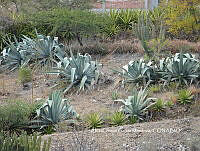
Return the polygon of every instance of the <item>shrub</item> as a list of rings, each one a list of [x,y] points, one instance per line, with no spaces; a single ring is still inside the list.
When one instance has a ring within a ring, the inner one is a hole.
[[[103,123],[103,119],[102,119],[101,115],[100,115],[97,113],[90,113],[92,114],[88,115],[87,119],[86,117],[86,122],[88,125],[90,129],[92,129],[101,128]]]
[[[162,8],[166,9],[164,17],[166,18],[166,23],[169,27],[169,32],[170,32],[175,35],[178,35],[178,37],[187,38],[191,39],[190,40],[199,38],[200,24],[199,25],[200,17],[200,13],[199,9],[200,1],[198,0],[185,0],[181,1],[177,0],[170,0],[168,3],[163,5],[164,7]],[[191,35],[194,34],[196,35]]]
[[[41,11],[34,13],[30,15],[29,19],[33,24],[34,28],[35,28],[42,34],[46,35],[50,35],[59,37],[59,39],[68,41],[68,43],[72,40],[77,40],[81,46],[82,45],[83,45],[82,41],[82,37],[88,37],[90,36],[101,32],[101,30],[109,21],[106,20],[103,15],[97,14],[93,12],[86,10],[82,10],[74,9],[76,10],[71,10],[67,8],[56,8],[46,11]]]
[[[36,103],[31,104],[28,102],[23,101],[19,100],[9,100],[4,103],[6,104],[1,105],[0,108],[0,131],[8,131],[12,132],[25,129],[28,128],[28,124],[37,105]]]

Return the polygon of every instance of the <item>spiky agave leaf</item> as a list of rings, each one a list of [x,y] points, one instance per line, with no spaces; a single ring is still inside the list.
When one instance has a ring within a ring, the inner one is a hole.
[[[20,49],[20,44],[16,39],[14,36],[15,42],[11,42],[10,38],[8,41],[10,42],[7,43],[7,47],[3,49],[2,53],[3,63],[2,68],[5,70],[9,69],[7,70],[13,71],[18,68],[21,67],[26,66],[29,62],[31,58],[31,57],[28,53],[28,51]]]
[[[199,61],[196,59],[195,59],[193,55],[189,54],[177,53],[176,55],[170,58],[162,59],[160,62],[160,72],[162,76],[162,79],[166,82],[176,81],[180,83],[180,84],[183,83],[187,85],[189,81],[191,83],[199,77]]]
[[[40,123],[38,124],[44,127],[44,126],[53,125],[58,123],[64,120],[72,119],[77,117],[78,115],[71,105],[69,104],[69,100],[67,99],[62,99],[62,93],[59,91],[54,91],[46,101],[36,112],[37,112],[37,116],[38,120],[32,121],[32,123]]]
[[[120,72],[122,71],[116,71],[124,78],[124,82],[140,82],[142,81],[146,83],[146,82],[150,81],[154,81],[156,79],[156,75],[153,65],[152,67],[152,62],[149,62],[147,63],[142,59],[134,61],[132,61],[128,62],[130,63],[126,65],[121,69],[124,71]]]
[[[85,87],[88,87],[94,84],[98,81],[100,73],[99,69],[100,65],[96,61],[92,61],[91,56],[87,54],[83,55],[82,55],[78,53],[76,57],[71,53],[71,57],[70,58],[66,57],[65,58],[61,58],[61,60],[58,64],[57,68],[52,68],[55,70],[51,72],[48,72],[48,74],[55,74],[59,75],[60,78],[57,79],[57,82],[62,81],[70,82],[70,84],[68,87],[64,88],[64,93],[66,92],[72,87],[76,85],[79,85],[79,89],[85,89]]]
[[[51,38],[50,36],[46,36],[39,34],[36,31],[36,39],[32,39],[28,37],[24,36],[23,36],[21,44],[21,49],[28,50],[32,53],[34,61],[38,61],[38,64],[43,65],[51,66],[55,65],[56,62],[57,64],[57,61],[56,61],[60,56],[63,57],[65,56],[64,49],[64,45],[58,43],[58,39],[57,37]]]
[[[149,107],[153,105],[152,100],[156,99],[154,98],[148,98],[148,94],[145,88],[143,91],[141,88],[139,92],[135,90],[134,89],[133,94],[132,96],[128,96],[128,99],[122,100],[121,101],[123,104],[122,108],[121,106],[121,111],[122,111],[130,117],[136,117],[140,119],[144,119],[143,118],[146,112],[149,108]]]

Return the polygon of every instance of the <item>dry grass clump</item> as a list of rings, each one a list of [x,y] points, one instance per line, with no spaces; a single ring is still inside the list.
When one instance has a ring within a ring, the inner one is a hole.
[[[77,54],[75,53],[81,52],[79,53],[83,54],[87,53],[91,55],[96,55],[101,54],[99,55],[104,55],[108,54],[108,44],[106,43],[92,42],[94,43],[88,43],[82,46],[75,44],[77,45],[72,45],[71,48],[73,52],[73,53]]]
[[[171,51],[172,53],[176,53],[182,51],[180,50],[194,52],[199,52],[200,50],[200,42],[195,42],[197,43],[193,42],[190,42],[186,40],[181,40],[175,39],[177,40],[172,40],[168,42],[167,46],[165,48],[166,51]]]
[[[136,40],[117,40],[119,41],[109,42],[89,42],[82,46],[75,44],[71,46],[72,51],[75,53],[79,52],[83,54],[88,53],[91,55],[105,55],[115,53],[122,54],[126,53],[130,53],[143,52],[141,47],[138,41]]]
[[[140,44],[138,42],[129,40],[121,40],[114,42],[109,45],[109,52],[113,53],[117,53],[121,54],[126,53],[131,53],[142,52],[142,50]]]

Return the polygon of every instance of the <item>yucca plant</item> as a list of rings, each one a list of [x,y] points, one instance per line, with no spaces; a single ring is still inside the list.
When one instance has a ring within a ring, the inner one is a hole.
[[[178,102],[181,104],[185,105],[192,102],[194,96],[193,96],[191,91],[184,89],[183,89],[179,91],[178,96]]]
[[[199,77],[199,61],[197,60],[190,54],[177,53],[176,55],[170,58],[166,58],[161,60],[160,63],[160,72],[162,76],[162,80],[166,81],[165,82],[165,83],[170,82],[179,82],[179,84],[184,84],[188,85],[188,82],[191,83]]]
[[[88,126],[90,129],[101,128],[104,122],[100,114],[96,113],[92,113],[89,115],[88,116],[86,119],[86,123],[88,124]]]
[[[138,60],[129,62],[129,64],[124,66],[122,69],[124,70],[122,72],[118,71],[117,72],[125,79],[124,82],[142,82],[147,83],[149,81],[154,81],[156,78],[156,74],[152,65],[152,63],[151,61],[147,63],[142,59]]]
[[[87,54],[83,55],[82,55],[78,53],[76,57],[71,53],[71,57],[70,58],[66,57],[64,58],[60,58],[61,60],[56,68],[55,69],[54,67],[52,72],[48,72],[48,74],[55,74],[59,76],[61,78],[58,78],[54,81],[58,82],[55,86],[59,85],[59,82],[63,81],[65,82],[69,82],[70,83],[69,86],[68,86],[63,89],[64,93],[65,93],[71,88],[74,86],[79,86],[79,90],[83,90],[87,87],[88,88],[92,85],[98,82],[99,76],[100,76],[100,72],[99,70],[101,65],[96,62],[97,61],[92,61],[91,56]]]
[[[54,91],[46,101],[40,108],[36,110],[37,116],[37,120],[32,121],[31,123],[35,123],[39,125],[39,127],[46,127],[50,125],[54,125],[57,124],[62,121],[72,119],[78,117],[78,115],[71,105],[69,104],[69,100],[67,99],[62,99],[62,93],[59,91]],[[32,127],[36,126],[37,128],[37,125],[32,126]]]
[[[0,135],[0,151],[14,151],[12,150],[19,151],[41,151],[39,150],[45,151],[49,151],[50,149],[51,139],[49,138],[48,140],[42,141],[41,136],[39,137],[35,134],[29,136],[26,134],[25,134],[18,136],[16,134],[10,135],[12,136],[5,135],[5,134],[1,132]]]
[[[126,115],[122,112],[115,112],[111,117],[111,124],[114,125],[119,126],[125,124],[126,120]]]
[[[156,99],[154,98],[149,98],[148,96],[148,92],[147,94],[146,87],[144,90],[142,89],[141,88],[139,92],[136,90],[133,91],[133,95],[132,96],[128,96],[128,99],[122,100],[119,101],[123,103],[123,106],[121,107],[121,111],[128,115],[128,117],[136,117],[141,120],[145,117],[144,116],[149,108],[149,107],[153,105],[152,101]]]

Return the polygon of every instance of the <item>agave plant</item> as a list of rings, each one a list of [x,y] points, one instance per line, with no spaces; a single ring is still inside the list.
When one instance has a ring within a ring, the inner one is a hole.
[[[64,49],[64,45],[58,43],[58,38],[56,37],[55,36],[53,40],[50,36],[46,36],[39,34],[36,32],[37,37],[36,39],[32,39],[25,36],[22,38],[22,42],[20,44],[21,49],[25,50],[29,50],[29,52],[31,52],[33,56],[33,59],[38,61],[39,64],[44,65],[48,65],[53,66],[55,63],[58,56],[62,56],[63,57],[65,55],[63,49]]]
[[[62,81],[70,82],[70,85],[64,88],[64,93],[74,86],[79,85],[80,90],[85,89],[85,87],[88,87],[94,84],[98,81],[100,73],[99,68],[101,65],[96,62],[97,61],[92,61],[91,56],[87,54],[83,55],[82,55],[78,53],[76,59],[74,56],[71,51],[71,56],[70,58],[66,57],[64,58],[60,58],[61,60],[58,64],[57,68],[52,68],[55,70],[47,74],[55,74],[59,75],[60,78],[59,78],[55,80],[59,82]]]
[[[138,60],[129,62],[129,64],[124,66],[122,69],[124,70],[122,72],[118,71],[117,71],[121,76],[125,78],[124,82],[140,82],[142,81],[146,83],[146,82],[150,81],[154,81],[156,77],[155,78],[156,74],[152,65],[152,62],[144,63],[146,62],[142,59]]]
[[[119,101],[123,103],[123,106],[121,107],[121,111],[128,115],[128,117],[137,117],[139,119],[143,119],[143,118],[145,114],[149,108],[150,107],[153,105],[152,100],[156,99],[154,98],[148,98],[148,94],[145,88],[143,91],[141,88],[139,92],[135,90],[134,89],[133,94],[132,96],[128,96],[128,99],[122,100]]]
[[[69,100],[67,99],[62,99],[62,94],[60,91],[57,91],[53,92],[43,105],[37,110],[36,111],[38,120],[35,120],[31,123],[38,123],[43,127],[45,127],[49,125],[53,125],[58,123],[64,120],[68,120],[74,118],[76,118],[78,115],[71,105],[69,104]]]
[[[10,38],[9,40],[9,43],[7,43],[8,46],[7,47],[3,49],[2,54],[2,68],[5,70],[9,69],[7,70],[13,71],[18,68],[25,66],[28,64],[31,58],[31,56],[27,53],[29,52],[21,49],[20,49],[19,45],[20,45],[18,41],[17,41],[15,37],[14,36],[15,42],[11,42]]]
[[[174,57],[168,58],[167,58],[160,60],[160,72],[162,76],[162,79],[166,82],[170,82],[172,81],[179,82],[179,84],[185,83],[187,86],[189,81],[191,83],[199,77],[199,61],[195,59],[193,55],[189,54],[177,53]]]

